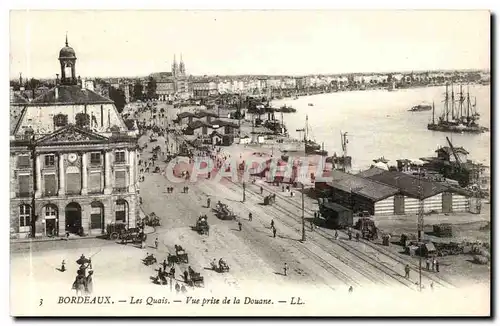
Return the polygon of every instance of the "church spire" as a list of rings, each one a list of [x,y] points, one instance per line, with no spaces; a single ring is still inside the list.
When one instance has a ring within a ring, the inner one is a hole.
[[[66,47],[68,47],[68,36],[66,31],[66,35],[65,42]]]

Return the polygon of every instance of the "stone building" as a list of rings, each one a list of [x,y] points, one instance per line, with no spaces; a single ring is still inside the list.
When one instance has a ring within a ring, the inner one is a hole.
[[[57,80],[56,86],[24,106],[20,115],[11,123],[10,142],[10,230],[11,238],[25,238],[34,233],[37,237],[62,236],[67,233],[99,235],[104,233],[108,223],[124,223],[132,227],[135,226],[139,211],[138,202],[138,164],[137,137],[135,132],[128,130],[112,101],[90,90],[83,88],[76,76],[76,54],[66,41],[66,46],[61,49],[59,55],[61,70],[61,78]]]

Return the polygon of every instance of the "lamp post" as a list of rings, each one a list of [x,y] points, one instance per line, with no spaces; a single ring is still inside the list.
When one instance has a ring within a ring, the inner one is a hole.
[[[245,191],[246,185],[244,181],[243,183],[243,200],[241,201],[245,202],[246,196]]]
[[[36,191],[37,177],[36,173],[37,169],[36,163],[36,154],[35,137],[34,133],[30,138],[29,146],[31,150],[32,166],[32,185],[33,183],[31,202],[31,219],[30,223],[31,229],[31,237],[35,239],[36,233],[36,216],[35,212],[36,198]]]
[[[421,179],[421,171],[419,168],[418,185],[419,206],[418,213],[418,232],[419,254],[419,290],[422,291],[422,243],[423,239],[424,215],[424,210],[423,191]]]
[[[304,242],[306,239],[305,228],[305,224],[304,207],[304,185],[305,184],[301,183],[302,193],[302,228],[302,237],[301,241]]]

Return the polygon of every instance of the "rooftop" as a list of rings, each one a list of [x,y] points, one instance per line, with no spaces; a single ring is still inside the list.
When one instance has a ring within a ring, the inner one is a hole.
[[[112,100],[102,96],[92,91],[87,89],[82,89],[79,85],[64,86],[66,85],[61,85],[55,87],[32,100],[31,104],[95,104],[114,103]],[[58,95],[56,99],[56,89],[57,87]]]
[[[332,171],[333,179],[328,185],[342,190],[347,192],[351,192],[357,194],[367,197],[375,201],[378,201],[387,198],[396,194],[400,191],[398,188],[391,186],[356,175],[349,174],[338,171]]]
[[[404,173],[392,171],[383,171],[383,172],[366,177],[369,179],[400,189],[401,193],[414,198],[420,198],[424,199],[438,194],[448,190],[448,188],[436,182],[421,180],[413,176]],[[419,183],[422,188],[422,196],[420,196]]]

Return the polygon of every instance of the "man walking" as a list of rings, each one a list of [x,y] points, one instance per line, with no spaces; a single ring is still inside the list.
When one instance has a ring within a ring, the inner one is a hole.
[[[210,198],[207,198],[207,208],[210,208],[211,200]]]
[[[239,231],[243,230],[242,229],[242,223],[239,221],[238,223]]]
[[[156,250],[157,248],[158,250],[158,238],[156,238],[154,242]]]
[[[287,263],[284,263],[284,276],[287,276],[287,272],[288,268]]]
[[[439,272],[439,261],[437,260],[435,260],[436,272]]]
[[[252,221],[252,216],[253,218],[251,211],[249,214],[249,221]]]
[[[273,225],[272,230],[273,234],[273,238],[277,237],[276,236],[276,233],[277,231],[275,227]]]
[[[405,267],[405,278],[409,279],[410,277],[410,266],[407,264]]]
[[[429,270],[430,266],[430,261],[428,257],[426,260],[426,270],[430,271]]]
[[[271,224],[271,228],[274,228],[274,221],[272,218],[271,222],[270,226]]]

